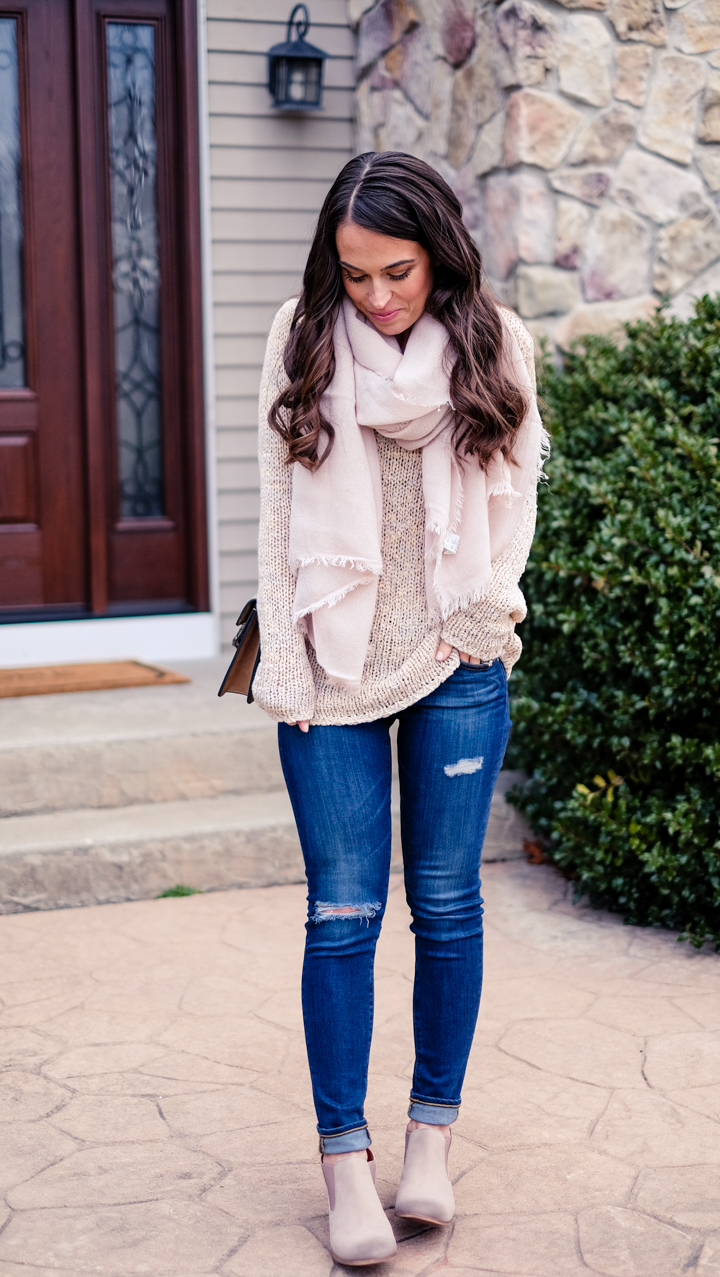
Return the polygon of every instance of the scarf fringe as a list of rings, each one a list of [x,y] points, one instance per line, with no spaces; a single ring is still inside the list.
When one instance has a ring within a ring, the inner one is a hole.
[[[440,538],[439,552],[431,556],[426,551],[426,573],[429,566],[432,566],[432,582],[433,598],[428,600],[428,611],[432,618],[444,622],[455,612],[464,610],[476,603],[481,602],[487,597],[490,581],[483,584],[474,591],[458,595],[450,600],[444,600],[440,587],[440,573],[443,555],[442,550],[442,543],[448,531],[434,524],[429,527],[428,531]]]
[[[294,613],[293,618],[294,624],[297,625],[305,618],[326,605],[330,609],[343,600],[348,594],[359,586],[366,583],[361,580],[348,582],[345,586],[327,595],[318,601],[299,611]]]
[[[306,567],[315,564],[351,569],[380,576],[382,572],[382,565],[373,565],[367,561],[350,556],[313,554],[314,555],[295,558],[290,564],[291,571],[297,572],[301,567]]]
[[[436,610],[432,619],[438,619],[444,624],[452,614],[465,610],[474,604],[482,602],[488,597],[489,582],[472,593],[461,595],[449,602],[444,603]]]
[[[496,483],[488,492],[488,497],[506,497],[505,504],[507,508],[511,508],[515,500],[521,498],[521,493],[514,489],[510,480],[506,480]]]

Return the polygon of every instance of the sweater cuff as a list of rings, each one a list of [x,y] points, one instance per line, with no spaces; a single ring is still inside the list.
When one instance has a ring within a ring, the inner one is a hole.
[[[459,651],[466,652],[482,661],[493,660],[500,654],[514,628],[510,625],[504,629],[490,625],[479,623],[477,619],[466,613],[458,613],[448,618],[441,631],[441,638]]]
[[[501,632],[494,629],[477,626],[464,627],[462,623],[456,624],[456,617],[450,617],[440,636],[459,651],[464,651],[483,662],[500,659],[504,665],[508,678],[512,669],[522,653],[522,641],[513,626]]]
[[[305,670],[288,668],[285,664],[281,670],[262,657],[252,687],[254,700],[273,721],[294,722],[305,720],[312,720],[315,708],[315,688],[309,668]]]

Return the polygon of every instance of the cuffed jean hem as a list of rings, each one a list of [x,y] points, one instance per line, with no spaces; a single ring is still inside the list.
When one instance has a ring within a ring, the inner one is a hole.
[[[459,1114],[459,1106],[429,1104],[412,1099],[407,1113],[410,1119],[433,1125],[450,1125],[456,1121]]]
[[[334,1136],[319,1136],[319,1147],[321,1154],[337,1154],[364,1150],[372,1144],[367,1126]]]

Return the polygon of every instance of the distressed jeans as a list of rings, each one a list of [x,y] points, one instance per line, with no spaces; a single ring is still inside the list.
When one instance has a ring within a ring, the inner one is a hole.
[[[308,733],[279,723],[280,755],[303,850],[309,889],[302,991],[304,1027],[322,1150],[328,1154],[363,1149],[370,1144],[364,1109],[374,1010],[373,964],[388,892],[391,845],[391,726],[397,717],[402,841],[406,893],[415,937],[414,1019],[415,1061],[409,1117],[436,1125],[455,1121],[481,997],[483,932],[479,866],[493,790],[502,763],[510,727],[506,673],[500,660],[487,666],[461,665],[439,688],[393,717],[347,726],[311,726]]]

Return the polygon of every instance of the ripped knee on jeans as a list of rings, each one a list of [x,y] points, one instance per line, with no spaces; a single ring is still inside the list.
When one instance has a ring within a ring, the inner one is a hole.
[[[316,901],[311,921],[317,924],[326,921],[364,919],[368,926],[371,919],[383,908],[381,902],[375,901],[358,904],[335,904],[331,902]]]

